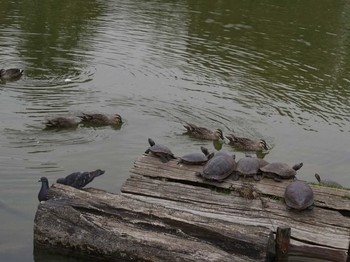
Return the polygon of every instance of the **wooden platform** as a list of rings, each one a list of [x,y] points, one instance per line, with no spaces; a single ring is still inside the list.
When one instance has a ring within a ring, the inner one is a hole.
[[[258,182],[247,180],[234,181],[229,178],[222,183],[205,181],[195,176],[193,172],[200,170],[202,166],[193,166],[179,165],[174,161],[163,164],[157,157],[143,155],[136,161],[129,177],[122,188],[122,194],[113,194],[95,189],[78,190],[55,183],[50,190],[50,200],[39,205],[34,224],[34,238],[36,247],[49,246],[83,254],[92,254],[112,261],[273,261],[275,254],[275,237],[277,228],[291,228],[290,243],[281,251],[280,258],[289,255],[289,261],[305,261],[305,256],[311,261],[347,261],[350,238],[350,190],[330,188],[312,185],[315,198],[315,207],[311,210],[299,212],[287,210],[283,201],[284,190],[290,181],[279,183],[269,179],[264,179]],[[238,194],[239,188],[252,184],[261,197],[256,199],[245,199]]]

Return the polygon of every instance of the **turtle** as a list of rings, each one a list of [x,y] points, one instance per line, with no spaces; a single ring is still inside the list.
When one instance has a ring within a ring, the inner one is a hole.
[[[213,140],[215,141],[220,139],[222,140],[224,139],[222,130],[220,129],[216,129],[213,131],[210,130],[204,127],[200,127],[193,124],[187,123],[187,124],[183,126],[187,129],[187,133],[194,137],[209,140]]]
[[[169,148],[165,146],[160,144],[156,144],[151,138],[148,138],[148,140],[150,147],[144,152],[147,153],[147,154],[151,152],[152,153],[160,158],[163,163],[165,163],[171,160],[171,159],[175,159],[175,157],[174,155]]]
[[[284,196],[285,202],[287,206],[288,209],[293,209],[301,211],[302,210],[308,209],[312,209],[314,201],[313,200],[313,192],[311,188],[308,184],[307,182],[295,179],[295,180],[288,185],[285,190]]]
[[[251,139],[242,137],[238,137],[232,134],[229,135],[225,137],[229,140],[229,143],[228,144],[236,148],[236,149],[248,151],[259,151],[268,150],[267,144],[265,140],[263,139],[256,140],[256,141]]]
[[[0,79],[4,81],[12,81],[19,80],[21,77],[24,71],[23,69],[13,68],[9,68],[11,69],[0,69]]]
[[[237,164],[235,160],[235,155],[229,155],[231,154],[221,152],[219,155],[214,155],[204,166],[202,172],[196,172],[196,175],[205,178],[203,179],[218,181],[222,181],[230,175],[232,174],[232,173],[235,169]]]
[[[246,155],[245,157],[240,159],[237,163],[237,166],[235,170],[233,178],[234,180],[238,180],[240,175],[244,175],[244,179],[247,176],[252,176],[254,180],[258,181],[261,179],[258,175],[259,168],[260,168],[268,164],[268,162],[262,159],[255,157],[251,157],[250,155]]]
[[[340,184],[334,181],[330,180],[324,180],[320,178],[319,174],[316,173],[315,176],[318,181],[320,185],[335,187],[343,187]]]
[[[187,154],[183,156],[179,159],[178,164],[182,163],[192,165],[200,165],[205,164],[208,160],[214,156],[214,153],[209,153],[208,149],[202,146],[201,145],[201,149],[202,153],[193,153]]]
[[[296,174],[296,171],[300,169],[303,165],[303,163],[302,162],[294,165],[295,166],[290,167],[288,164],[280,162],[274,162],[266,165],[260,168],[259,169],[259,174],[262,174],[264,178],[266,176],[274,179],[275,181],[280,182],[284,179],[295,178]]]
[[[106,115],[97,113],[93,114],[88,114],[84,113],[78,118],[81,118],[81,122],[85,124],[93,125],[98,126],[114,125],[118,125],[122,124],[122,119],[120,115],[119,114],[115,114],[111,117]]]

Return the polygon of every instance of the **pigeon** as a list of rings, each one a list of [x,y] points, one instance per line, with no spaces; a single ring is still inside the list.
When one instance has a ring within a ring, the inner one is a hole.
[[[12,81],[20,79],[24,71],[24,70],[16,68],[12,68],[8,69],[1,69],[0,72],[0,79],[4,81]]]
[[[37,181],[43,183],[41,184],[41,188],[39,192],[38,197],[39,202],[48,200],[48,194],[49,186],[48,179],[45,177],[41,177],[39,181]]]
[[[83,188],[85,186],[93,180],[94,178],[99,176],[105,173],[105,171],[103,170],[97,169],[97,170],[89,172],[75,172],[69,175],[64,178],[60,178],[56,181],[57,183],[66,185],[79,189]]]

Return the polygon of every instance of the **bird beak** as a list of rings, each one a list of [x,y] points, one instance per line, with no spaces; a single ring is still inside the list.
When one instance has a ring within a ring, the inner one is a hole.
[[[41,182],[41,179],[39,179],[38,182]]]

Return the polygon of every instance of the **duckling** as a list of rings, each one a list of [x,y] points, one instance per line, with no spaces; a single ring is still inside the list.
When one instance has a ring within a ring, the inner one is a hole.
[[[110,125],[118,125],[122,124],[122,119],[120,115],[118,114],[116,114],[111,117],[101,114],[87,114],[83,113],[79,118],[81,118],[82,122],[87,124],[99,126]]]
[[[45,122],[46,128],[51,129],[55,128],[60,129],[64,129],[75,128],[79,125],[78,124],[75,120],[63,117],[55,117],[57,118],[48,119],[46,123]]]
[[[25,70],[15,68],[12,68],[8,69],[1,69],[0,72],[0,79],[4,81],[12,81],[20,79],[24,71]]]
[[[320,178],[319,173],[318,175],[316,172],[315,177],[318,181],[320,185],[335,187],[343,187],[340,184],[334,181],[330,180],[324,180]]]
[[[229,145],[241,150],[252,151],[257,151],[268,150],[267,144],[265,140],[261,139],[257,141],[252,140],[248,138],[240,137],[238,137],[232,134],[229,135],[225,137],[229,140]]]
[[[199,127],[193,124],[185,123],[187,124],[183,126],[187,129],[187,133],[194,137],[199,138],[210,140],[215,140],[224,139],[222,130],[221,129],[217,129],[213,131],[203,127]]]

